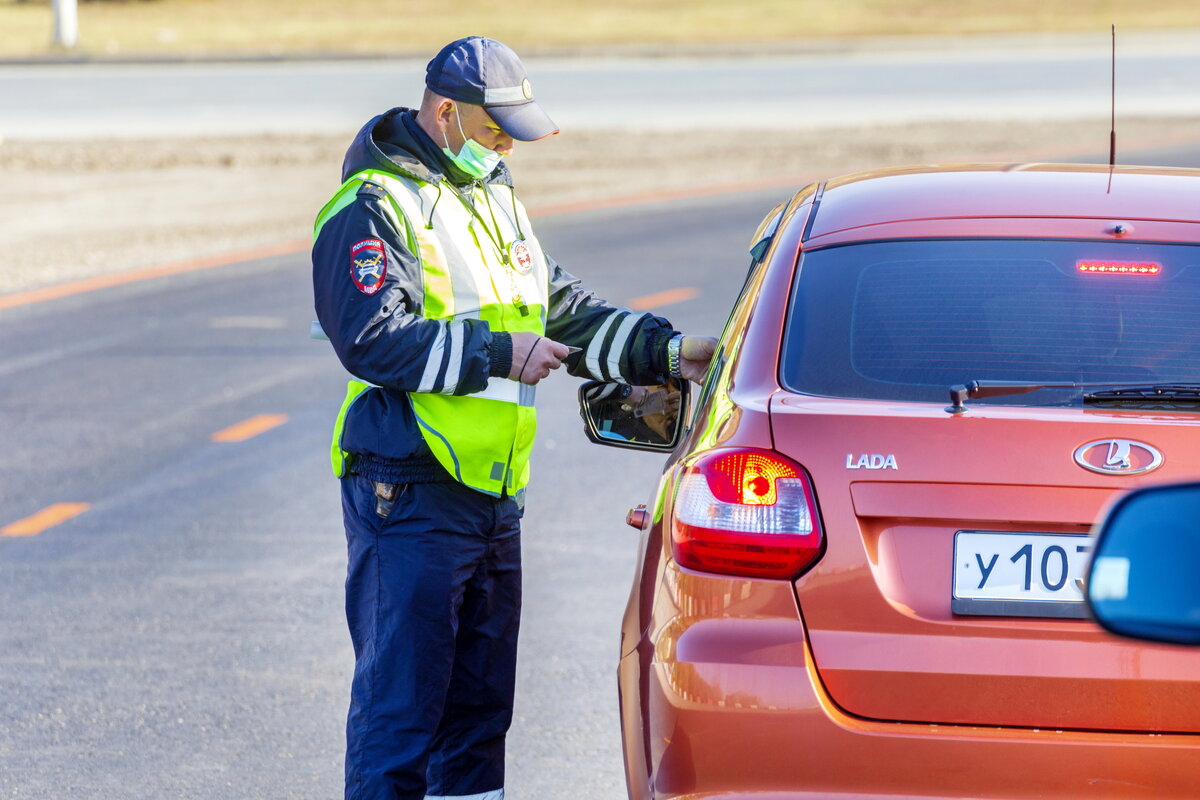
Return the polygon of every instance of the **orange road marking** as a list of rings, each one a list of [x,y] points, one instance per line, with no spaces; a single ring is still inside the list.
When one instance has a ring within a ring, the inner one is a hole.
[[[241,262],[301,252],[311,247],[311,240],[305,239],[285,242],[211,256],[168,263],[150,267],[78,280],[68,283],[4,295],[0,295],[0,310],[8,308],[32,304],[115,286],[171,275],[236,264]]]
[[[246,440],[283,424],[288,420],[288,416],[284,414],[263,414],[246,420],[214,433],[211,438],[213,442],[238,442]]]
[[[87,503],[59,503],[48,507],[30,516],[12,523],[0,529],[0,536],[9,537],[25,537],[37,535],[45,530],[68,520],[85,512],[91,505]]]
[[[628,307],[635,310],[647,310],[696,298],[700,293],[698,289],[693,287],[682,287],[638,297],[628,300]]]

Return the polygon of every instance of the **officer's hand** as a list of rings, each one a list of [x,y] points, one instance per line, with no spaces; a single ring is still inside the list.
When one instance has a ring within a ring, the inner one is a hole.
[[[681,342],[680,355],[680,372],[681,376],[698,384],[702,383],[707,373],[717,342],[716,338],[695,336],[685,336]]]
[[[570,351],[566,346],[545,337],[540,337],[530,332],[516,332],[511,335],[513,347],[513,362],[509,377],[532,386],[549,375],[551,370],[558,369]]]

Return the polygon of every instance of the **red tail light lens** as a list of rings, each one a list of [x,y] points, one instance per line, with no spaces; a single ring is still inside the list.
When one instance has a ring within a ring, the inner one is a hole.
[[[709,451],[684,468],[673,504],[672,553],[679,565],[697,570],[751,577],[792,579],[818,559],[824,542],[811,485],[801,466],[770,450],[727,449]]]

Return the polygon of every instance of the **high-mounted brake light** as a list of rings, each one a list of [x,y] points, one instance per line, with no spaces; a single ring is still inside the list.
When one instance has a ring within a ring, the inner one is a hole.
[[[1080,273],[1095,274],[1142,275],[1157,275],[1161,273],[1161,265],[1153,262],[1125,262],[1080,260],[1077,264],[1077,269]]]
[[[808,478],[800,466],[771,450],[738,449],[714,449],[685,466],[674,500],[672,531],[672,555],[680,565],[697,570],[752,577],[793,579],[821,555],[823,542],[814,495]]]

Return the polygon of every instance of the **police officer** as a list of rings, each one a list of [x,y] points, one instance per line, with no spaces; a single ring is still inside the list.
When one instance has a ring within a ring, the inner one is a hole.
[[[634,384],[661,384],[669,374],[700,380],[712,355],[714,340],[680,335],[662,318],[612,306],[587,291],[543,251],[502,159],[517,141],[536,141],[559,130],[537,103],[521,60],[507,46],[490,38],[470,37],[447,44],[427,66],[425,94],[419,110],[393,108],[363,126],[344,158],[342,186],[318,215],[314,229],[313,276],[317,317],[351,378],[335,427],[330,460],[341,485],[348,554],[346,612],[356,660],[347,725],[346,798],[504,798],[504,740],[511,721],[520,601],[519,531],[535,431],[534,386],[562,365],[575,376]]]

